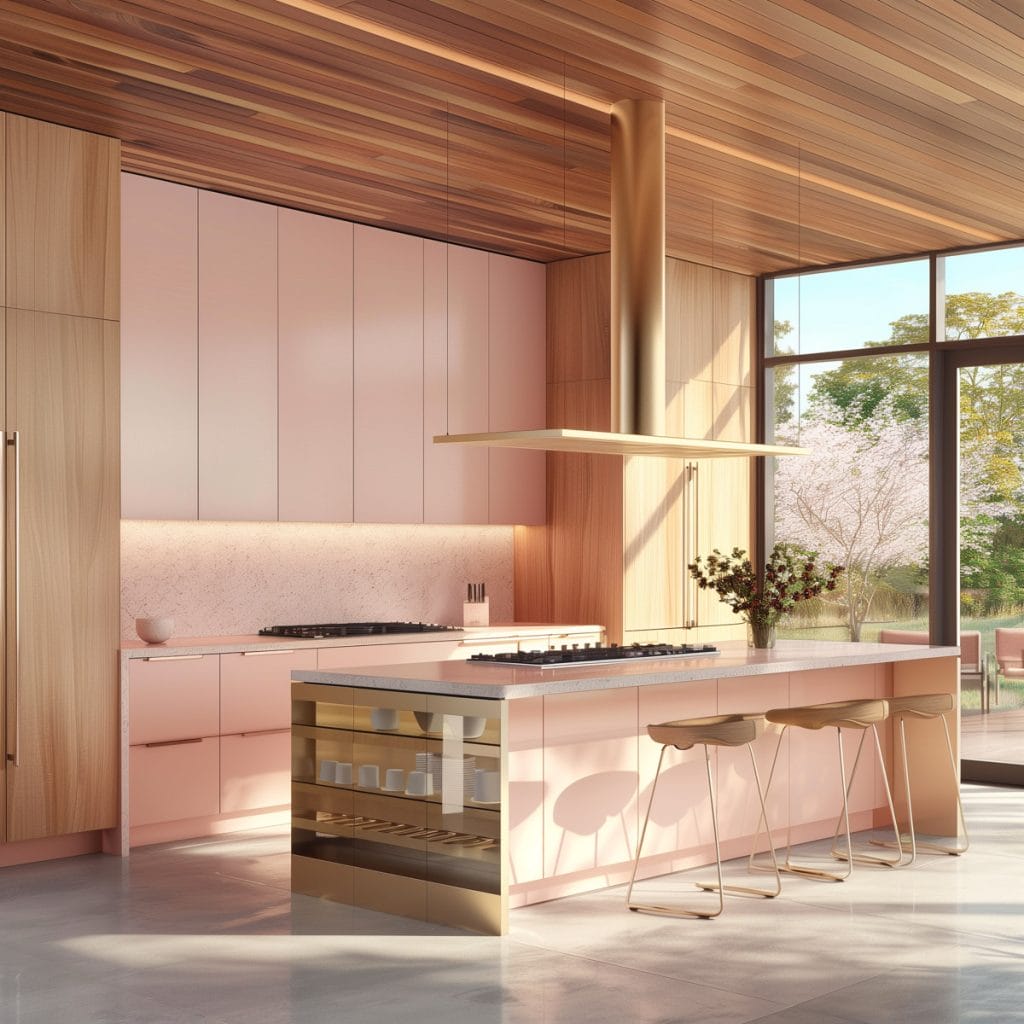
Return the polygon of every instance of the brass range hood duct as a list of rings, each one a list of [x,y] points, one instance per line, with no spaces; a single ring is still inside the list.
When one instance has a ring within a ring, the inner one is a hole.
[[[665,302],[665,127],[663,100],[625,100],[612,105],[611,119],[611,432],[567,429],[540,429],[434,436],[434,443],[580,453],[695,458],[806,454],[807,449],[750,443],[665,437],[666,383]]]

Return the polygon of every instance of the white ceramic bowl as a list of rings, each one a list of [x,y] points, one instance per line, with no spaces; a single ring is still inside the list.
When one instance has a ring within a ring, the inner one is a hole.
[[[485,717],[467,717],[463,718],[463,738],[474,739],[482,735],[486,728],[487,720]]]
[[[172,636],[174,628],[174,619],[169,617],[157,617],[153,618],[135,618],[136,631],[140,639],[150,644],[158,644],[163,643]]]

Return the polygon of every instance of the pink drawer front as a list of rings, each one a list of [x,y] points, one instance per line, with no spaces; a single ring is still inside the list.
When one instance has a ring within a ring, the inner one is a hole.
[[[278,732],[249,734],[221,737],[220,813],[225,814],[288,805],[290,801],[291,737],[289,728]]]
[[[289,728],[291,720],[290,675],[293,669],[317,669],[317,650],[285,651],[226,654],[221,656],[221,692],[220,731],[224,735]]]
[[[131,827],[217,815],[219,808],[219,739],[215,737],[189,741],[132,746],[130,752],[129,821]]]
[[[207,655],[195,659],[170,657],[131,661],[129,671],[129,692],[130,744],[139,744],[218,735],[220,731],[219,684],[219,655]]]

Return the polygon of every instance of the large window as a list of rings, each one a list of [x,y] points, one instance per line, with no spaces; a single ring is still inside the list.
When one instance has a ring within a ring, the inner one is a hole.
[[[764,432],[767,439],[802,444],[811,455],[770,461],[766,468],[763,541],[783,540],[847,568],[841,588],[824,598],[801,603],[779,635],[803,638],[877,640],[882,629],[912,631],[923,639],[962,645],[963,753],[967,777],[1005,781],[1022,782],[1024,772],[1007,776],[1006,765],[1024,769],[1024,670],[1016,669],[1024,646],[1024,245],[1014,246],[767,279],[764,297]],[[941,395],[942,408],[929,407]]]

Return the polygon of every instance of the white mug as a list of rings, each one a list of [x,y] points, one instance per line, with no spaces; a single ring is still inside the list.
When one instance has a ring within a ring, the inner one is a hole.
[[[380,782],[380,770],[378,765],[372,764],[360,765],[358,774],[359,782],[359,786],[366,788],[379,788]]]
[[[371,723],[374,729],[379,730],[393,730],[399,728],[399,713],[398,709],[390,708],[373,708],[371,711]]]
[[[334,782],[337,763],[333,760],[323,759],[320,764],[320,769],[319,780],[325,782]]]
[[[486,803],[497,803],[500,799],[500,771],[484,771],[478,770],[475,774],[475,792],[474,797],[477,802]]]
[[[352,763],[337,762],[335,768],[334,780],[336,784],[351,785],[353,779],[352,768]]]
[[[408,777],[408,783],[405,791],[407,795],[414,796],[423,796],[432,795],[433,790],[432,779],[426,772],[420,771],[410,771]]]
[[[397,768],[390,768],[386,770],[384,789],[391,791],[400,791],[404,789],[404,770]]]

